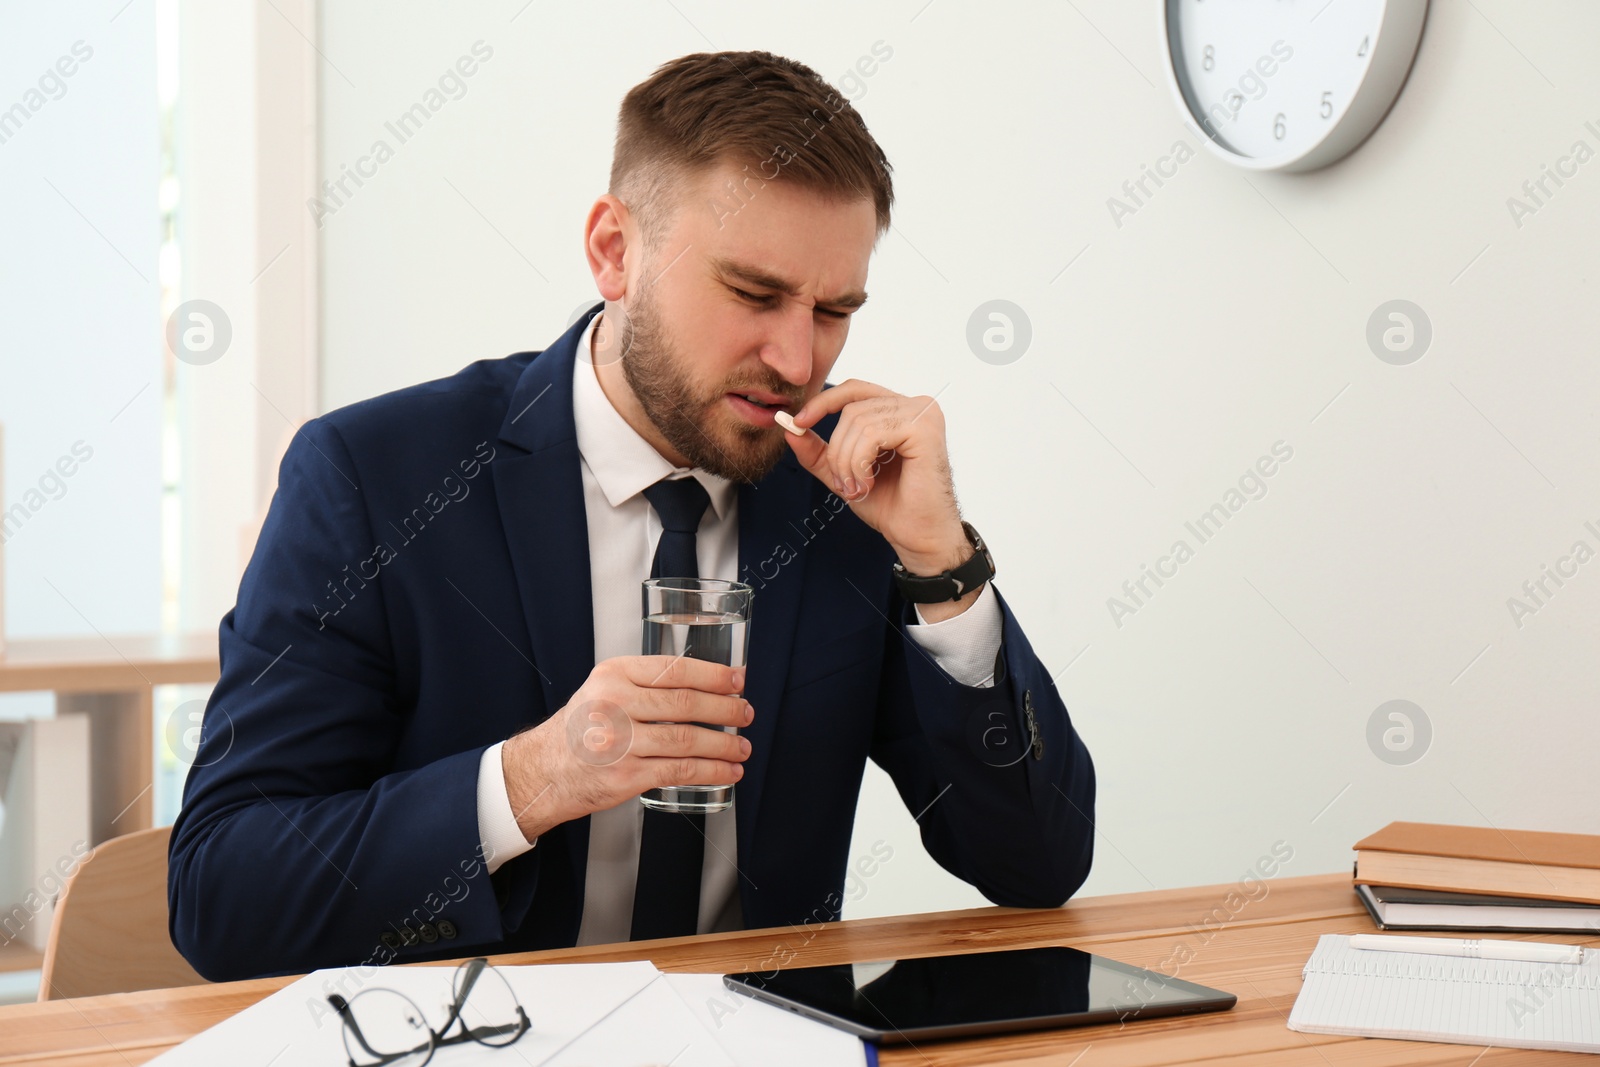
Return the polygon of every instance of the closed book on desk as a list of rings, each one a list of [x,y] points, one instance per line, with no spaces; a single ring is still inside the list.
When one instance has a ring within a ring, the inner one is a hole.
[[[1357,843],[1355,883],[1362,884],[1528,898],[1600,905],[1600,836],[1400,822],[1395,822]]]
[[[1558,901],[1359,884],[1354,889],[1376,924],[1384,930],[1449,930],[1490,932],[1561,932],[1600,936],[1600,906]]]

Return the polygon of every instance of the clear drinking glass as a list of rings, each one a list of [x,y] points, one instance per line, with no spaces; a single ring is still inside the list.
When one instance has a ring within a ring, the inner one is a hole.
[[[644,581],[642,589],[643,613],[642,653],[646,655],[686,656],[736,667],[745,666],[753,590],[748,584],[717,579],[657,578]],[[689,785],[650,789],[638,798],[648,808],[681,813],[712,813],[726,810],[733,802],[732,785]],[[736,728],[709,724],[696,725],[736,734]]]

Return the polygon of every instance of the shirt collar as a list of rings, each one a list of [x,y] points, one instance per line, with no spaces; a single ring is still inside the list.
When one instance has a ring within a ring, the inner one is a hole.
[[[696,477],[707,491],[717,519],[724,520],[734,503],[736,487],[730,480],[693,467],[675,467],[630,426],[605,395],[595,371],[592,354],[592,336],[600,314],[592,318],[578,339],[574,376],[573,410],[578,448],[610,505],[617,508],[663,478]]]

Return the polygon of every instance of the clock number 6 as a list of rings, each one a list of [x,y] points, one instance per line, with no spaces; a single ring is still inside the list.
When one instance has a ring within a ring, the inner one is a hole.
[[[1283,140],[1286,134],[1285,113],[1278,113],[1275,118],[1273,128],[1274,137],[1278,140]]]

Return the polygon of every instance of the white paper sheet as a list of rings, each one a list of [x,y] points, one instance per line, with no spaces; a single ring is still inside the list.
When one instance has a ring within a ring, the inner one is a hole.
[[[849,1033],[762,1002],[727,988],[719,974],[668,974],[664,977],[702,1026],[741,1067],[862,1067],[869,1063],[864,1042]]]
[[[450,1001],[454,967],[373,967],[365,970],[340,968],[315,972],[150,1062],[166,1067],[300,1067],[347,1064],[339,1018],[325,1000],[328,993],[337,992],[349,999],[368,986],[394,989],[411,998],[435,1027],[445,1020],[441,1006]],[[461,1044],[438,1051],[434,1061],[444,1067],[482,1063],[540,1064],[570,1045],[659,977],[655,966],[647,962],[602,964],[560,964],[496,969],[506,977],[534,1025],[515,1045],[518,1055],[507,1063],[508,1052]],[[658,1045],[645,1033],[627,1054],[643,1063],[655,1058],[666,1064],[683,1042],[660,1054],[670,1040],[687,1032],[682,1026],[671,1030]]]
[[[498,968],[528,1015],[533,1028],[508,1049],[492,1049],[468,1043],[436,1050],[433,1062],[441,1067],[577,1067],[594,1064],[655,1064],[690,1067],[863,1067],[869,1062],[862,1042],[854,1036],[727,990],[720,975],[663,975],[650,963],[554,964]],[[315,972],[150,1062],[161,1067],[315,1067],[319,1064],[341,1067],[347,1063],[339,1017],[326,1000],[330,992],[352,999],[365,988],[392,989],[409,997],[433,1026],[442,1025],[452,993],[452,966],[327,970]]]

